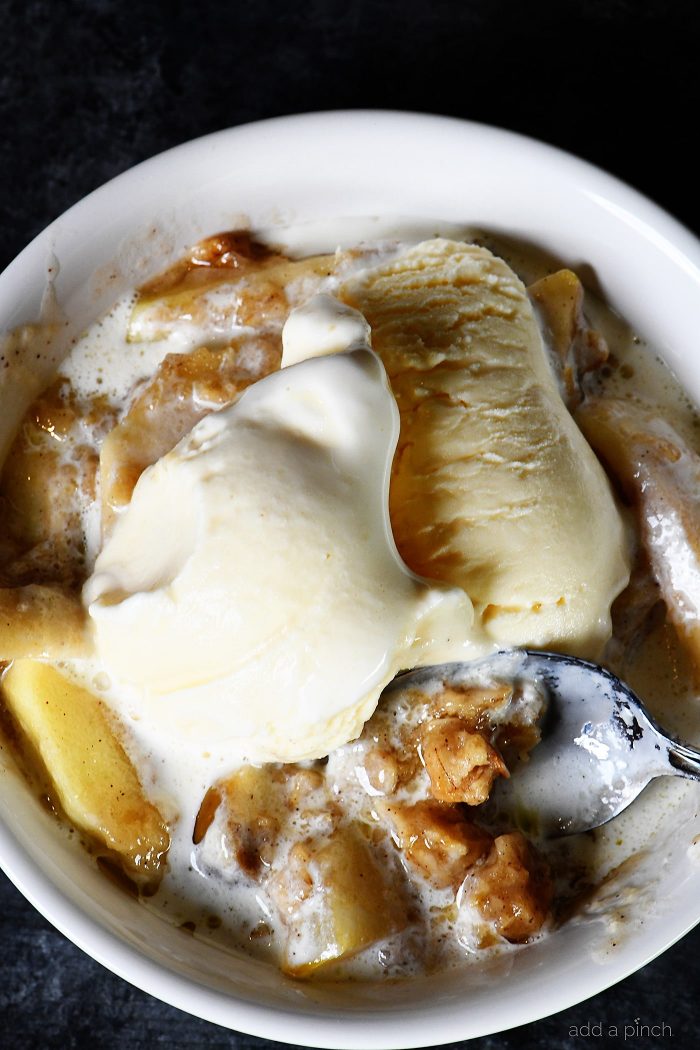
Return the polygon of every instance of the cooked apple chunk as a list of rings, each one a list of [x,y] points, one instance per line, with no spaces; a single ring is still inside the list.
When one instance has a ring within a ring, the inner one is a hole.
[[[508,777],[509,773],[500,755],[480,733],[470,732],[466,724],[459,718],[444,718],[431,721],[424,728],[421,735],[421,748],[425,766],[430,778],[432,795],[438,801],[455,803],[459,802],[475,806],[487,800],[496,776]]]
[[[152,889],[161,875],[170,840],[167,826],[157,808],[147,799],[137,773],[112,727],[111,721],[101,701],[85,689],[78,687],[49,665],[34,660],[15,660],[2,679],[3,700],[26,741],[30,752],[47,776],[60,806],[70,823],[124,870],[128,876],[145,890]]]
[[[108,527],[116,513],[129,502],[135,485],[142,472],[169,451],[209,412],[233,403],[247,386],[278,368],[281,360],[281,339],[271,333],[246,340],[235,340],[226,346],[213,349],[203,346],[187,354],[171,354],[165,357],[152,378],[138,393],[125,416],[105,438],[100,451],[100,480],[103,525]]]
[[[552,899],[552,886],[545,864],[533,848],[518,831],[496,837],[486,861],[475,870],[473,898],[483,917],[492,922],[500,935],[509,941],[520,942],[536,934],[545,922]]]
[[[537,304],[558,372],[564,398],[570,410],[582,400],[580,381],[582,375],[601,366],[609,356],[607,344],[601,334],[589,326],[584,314],[584,289],[577,275],[568,269],[562,269],[539,280],[528,288],[529,296]]]
[[[202,843],[214,821],[218,819],[217,827],[227,854],[238,868],[250,878],[259,881],[270,867],[276,855],[281,835],[292,818],[301,826],[313,825],[331,830],[335,820],[335,808],[329,801],[323,777],[316,770],[291,764],[281,765],[270,764],[262,767],[243,765],[229,776],[213,785],[205,794],[195,821],[192,840],[196,846]]]
[[[295,853],[285,877],[293,878],[296,889],[286,896],[287,908],[281,912],[288,928],[287,944],[282,967],[285,973],[297,977],[311,976],[321,968],[345,959],[405,928],[409,920],[399,887],[389,884],[359,829],[352,824],[337,829],[332,836],[318,845],[306,844],[303,854]]]
[[[465,819],[458,807],[431,801],[422,801],[414,804],[404,805],[379,802],[377,808],[389,825],[395,842],[402,851],[408,865],[437,888],[451,887],[456,891],[474,864],[488,852],[493,838],[488,833]]]
[[[77,590],[84,582],[86,571],[86,510],[95,501],[98,458],[95,445],[114,424],[115,412],[101,396],[90,399],[79,397],[67,379],[58,379],[30,406],[0,472],[0,584],[6,587],[20,587],[26,584],[57,584]]]
[[[257,875],[263,864],[268,864],[283,818],[284,798],[280,781],[280,771],[271,769],[246,765],[237,770],[233,775],[219,785],[226,809],[225,835],[229,848],[243,871],[252,876]]]
[[[627,500],[637,508],[642,542],[672,622],[696,666],[700,669],[700,458],[659,414],[653,406],[627,400],[598,398],[587,400],[578,410],[576,418],[586,437],[618,482]]]
[[[23,587],[0,588],[0,663],[22,658],[57,659],[88,655],[91,648],[87,626],[87,615],[78,596],[55,587],[29,584]]]

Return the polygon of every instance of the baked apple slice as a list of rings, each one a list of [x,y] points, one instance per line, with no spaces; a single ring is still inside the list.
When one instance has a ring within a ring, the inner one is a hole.
[[[233,342],[213,350],[203,346],[187,354],[169,354],[162,362],[151,379],[137,394],[125,416],[108,434],[101,447],[99,466],[103,529],[108,529],[115,516],[130,500],[135,485],[142,472],[168,452],[207,414],[234,402],[247,386],[278,368],[281,360],[281,343],[279,335],[267,334]]]
[[[582,401],[580,381],[582,375],[599,367],[607,360],[609,353],[605,340],[599,332],[589,326],[584,313],[584,288],[578,276],[570,269],[562,269],[539,280],[528,288],[529,296],[536,306],[545,337],[551,351],[566,405],[571,409]]]
[[[654,406],[629,400],[598,398],[588,400],[577,410],[576,419],[587,439],[619,484],[625,497],[637,509],[642,541],[670,618],[696,667],[700,668],[700,458],[659,414]]]
[[[114,730],[111,719],[103,703],[91,693],[73,683],[48,664],[32,660],[15,660],[1,679],[3,700],[20,732],[30,764],[36,764],[38,775],[47,777],[55,798],[70,823],[89,840],[97,853],[116,865],[145,892],[151,891],[161,877],[170,841],[167,825],[157,807],[147,798],[137,772]]]
[[[0,589],[0,663],[22,658],[57,659],[88,656],[92,647],[87,624],[87,615],[78,595],[65,591],[58,587],[34,584]]]
[[[281,914],[287,926],[287,941],[282,967],[284,972],[295,977],[307,977],[332,964],[347,958],[405,928],[409,920],[399,887],[390,883],[359,829],[352,824],[339,827],[330,837],[318,843],[297,844],[288,868],[279,876],[276,896],[287,903]],[[299,884],[299,890],[285,885],[291,880]]]

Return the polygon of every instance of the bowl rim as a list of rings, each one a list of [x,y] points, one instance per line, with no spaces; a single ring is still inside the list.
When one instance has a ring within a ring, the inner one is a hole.
[[[337,1048],[368,1047],[406,1048],[433,1045],[465,1038],[464,1027],[451,1012],[449,1022],[440,1027],[429,1008],[406,1015],[411,1024],[398,1031],[396,1014],[361,1015],[337,1010],[313,1016],[306,1012],[261,1005],[195,983],[140,953],[93,919],[59,889],[31,858],[7,826],[0,819],[0,855],[3,869],[18,889],[45,918],[78,947],[120,977],[169,1004],[228,1028],[235,1028],[258,1036],[313,1046]],[[175,146],[130,168],[82,198],[35,237],[0,275],[0,292],[20,288],[27,259],[50,249],[53,231],[90,205],[122,193],[145,176],[155,178],[181,161],[238,138],[270,135],[280,128],[298,130],[302,136],[322,136],[330,124],[360,138],[368,120],[396,135],[419,135],[439,126],[448,134],[495,140],[517,153],[525,151],[545,163],[553,163],[564,176],[583,181],[618,206],[632,212],[659,237],[659,247],[692,273],[700,288],[700,240],[674,217],[624,182],[583,159],[519,133],[456,118],[401,111],[360,109],[309,113],[256,121],[222,130]],[[674,943],[700,921],[700,905],[689,918],[681,907],[668,919],[664,933],[637,958],[621,957],[617,964],[590,972],[587,978],[547,996],[546,1004],[506,1011],[491,1023],[483,1021],[467,1035],[472,1038],[506,1030],[569,1008],[629,976]]]

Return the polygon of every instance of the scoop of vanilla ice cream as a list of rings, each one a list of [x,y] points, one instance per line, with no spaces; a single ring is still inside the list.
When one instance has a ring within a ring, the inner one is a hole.
[[[159,735],[231,762],[291,761],[320,757],[356,736],[374,709],[382,689],[400,669],[479,652],[468,644],[473,611],[462,590],[424,582],[405,567],[396,550],[388,518],[389,471],[398,435],[398,413],[380,361],[367,346],[311,361],[271,375],[249,388],[235,405],[205,418],[175,448],[142,474],[129,504],[99,556],[83,594],[94,628],[98,657],[108,673],[138,690],[138,715],[158,727]]]
[[[552,647],[595,659],[611,632],[610,606],[629,578],[629,555],[623,524],[604,471],[562,401],[524,285],[506,263],[481,247],[439,238],[416,245],[388,262],[366,270],[341,285],[338,295],[365,315],[372,328],[372,345],[384,363],[400,411],[401,431],[393,466],[390,499],[391,522],[401,556],[419,574],[463,587],[474,604],[477,625],[487,638],[501,646]]]

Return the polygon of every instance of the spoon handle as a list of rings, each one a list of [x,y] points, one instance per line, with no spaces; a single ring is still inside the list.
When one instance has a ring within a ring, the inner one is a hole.
[[[700,780],[700,750],[684,744],[669,741],[669,745],[668,756],[670,764],[676,769],[679,775],[696,780]]]

